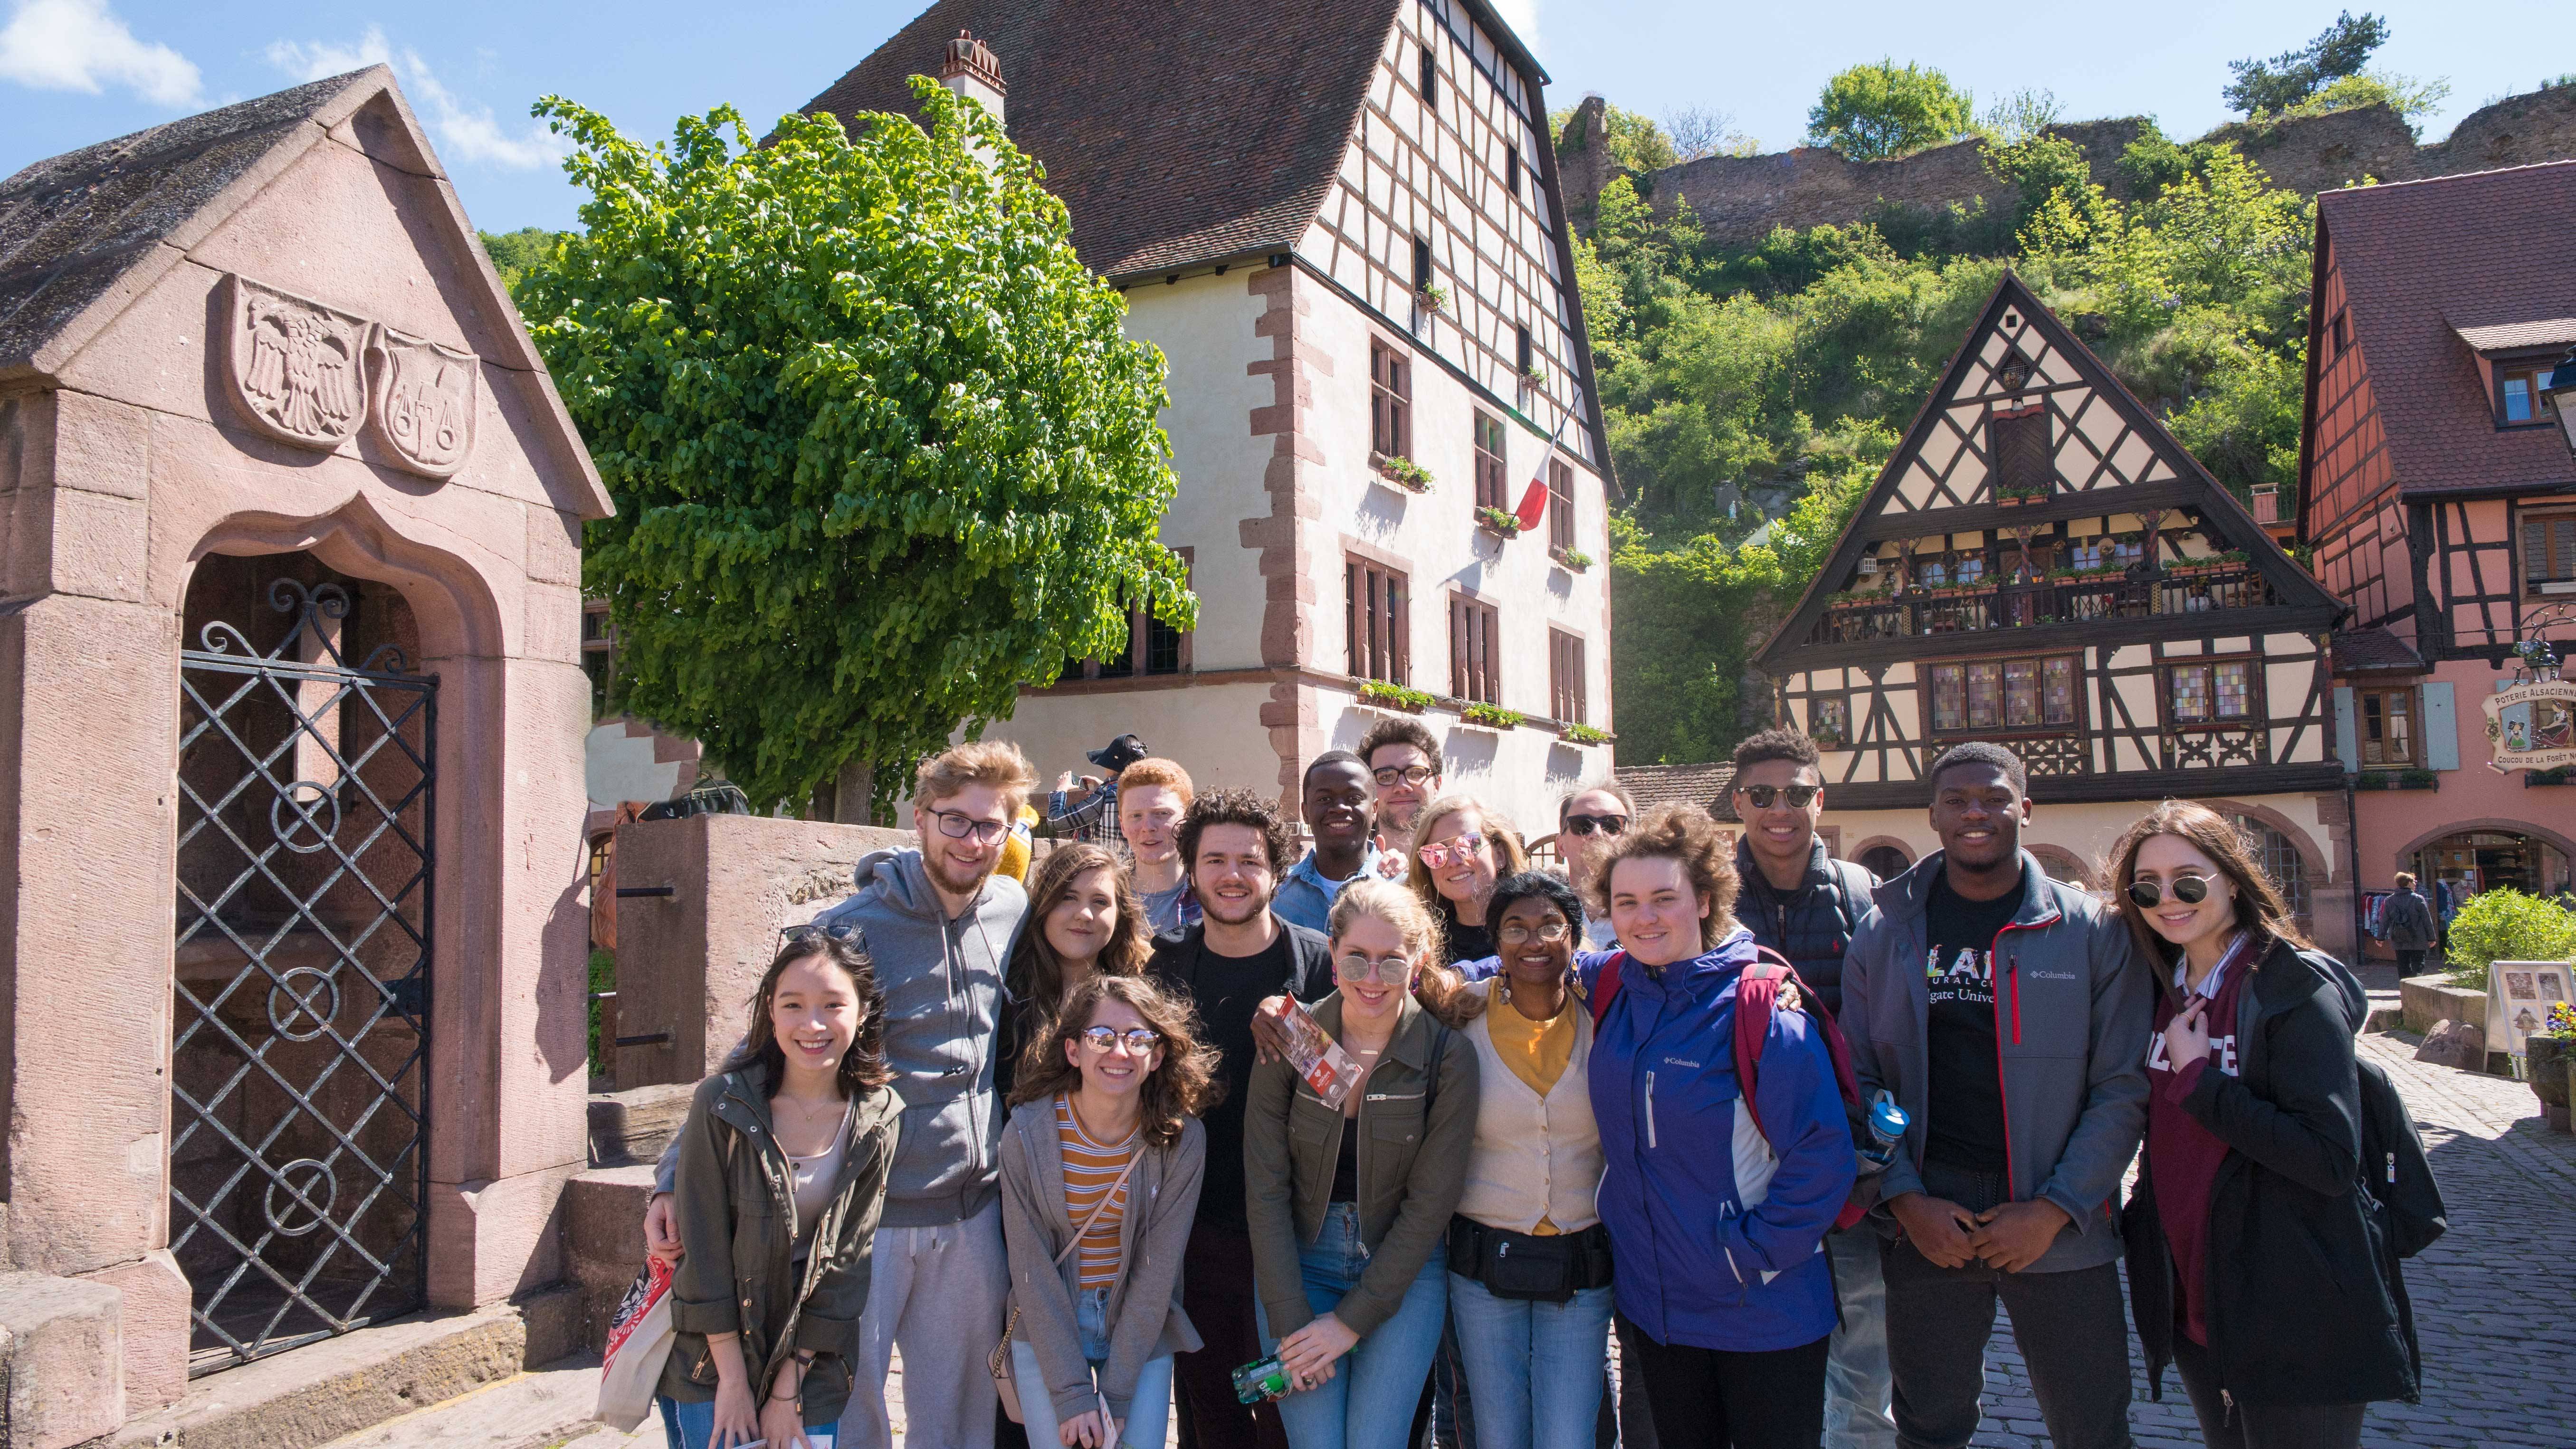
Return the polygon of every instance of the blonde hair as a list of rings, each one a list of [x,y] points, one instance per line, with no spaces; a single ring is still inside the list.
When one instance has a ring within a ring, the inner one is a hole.
[[[1029,762],[1016,744],[1006,741],[973,741],[957,744],[923,761],[916,771],[914,800],[925,808],[953,798],[975,784],[992,787],[1000,794],[1006,812],[1015,817],[1034,787],[1034,775]]]
[[[1194,785],[1188,772],[1172,760],[1159,757],[1148,757],[1129,764],[1118,776],[1120,789],[1159,786],[1172,789],[1178,793],[1185,808],[1196,800]]]
[[[1406,953],[1416,960],[1413,995],[1425,1009],[1453,1028],[1461,1028],[1483,1005],[1461,976],[1440,959],[1444,949],[1444,933],[1439,918],[1415,891],[1388,881],[1363,876],[1342,887],[1328,916],[1328,940],[1338,944],[1355,920],[1364,916],[1381,920],[1397,929]]]
[[[1515,828],[1507,818],[1468,794],[1449,794],[1432,801],[1417,815],[1413,836],[1408,845],[1407,885],[1430,911],[1444,910],[1428,869],[1422,864],[1419,852],[1435,827],[1452,815],[1471,810],[1478,814],[1484,833],[1494,848],[1497,880],[1528,870],[1528,856]]]

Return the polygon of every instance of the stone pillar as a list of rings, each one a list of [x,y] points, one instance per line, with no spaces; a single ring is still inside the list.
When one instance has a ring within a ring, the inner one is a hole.
[[[120,1357],[120,1295],[104,1285],[31,1273],[0,1273],[0,1439],[13,1449],[65,1449],[113,1433],[125,1418],[128,1403],[117,1368]]]

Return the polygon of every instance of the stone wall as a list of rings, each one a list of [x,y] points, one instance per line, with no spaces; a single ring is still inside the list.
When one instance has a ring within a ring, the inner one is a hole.
[[[2008,211],[2017,203],[2016,189],[1985,171],[1980,144],[1969,140],[1889,161],[1857,162],[1825,148],[1804,147],[1757,157],[1707,157],[1635,178],[1660,215],[1669,215],[1685,197],[1713,238],[1737,244],[1754,243],[1776,227],[1802,228],[1859,221],[1881,202],[1929,211],[1982,199],[1989,208]],[[2257,127],[2232,122],[2202,139],[2234,141],[2280,185],[2310,195],[2370,178],[2394,182],[2576,158],[2576,86],[2510,97],[2472,112],[2443,143],[2418,145],[2402,120],[2383,105]],[[1567,126],[1559,157],[1569,211],[1580,225],[1588,225],[1601,188],[1617,173],[1600,147],[1585,140],[1599,134],[1603,101],[1587,96]],[[2063,124],[2050,129],[2084,149],[2095,181],[2116,197],[2134,199],[2116,163],[2147,122],[2133,117]]]

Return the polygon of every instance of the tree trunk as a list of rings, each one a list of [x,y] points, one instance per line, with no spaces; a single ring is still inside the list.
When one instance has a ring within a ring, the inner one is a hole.
[[[870,806],[873,784],[873,766],[863,760],[853,759],[842,764],[835,783],[833,818],[838,823],[866,825],[873,822]]]

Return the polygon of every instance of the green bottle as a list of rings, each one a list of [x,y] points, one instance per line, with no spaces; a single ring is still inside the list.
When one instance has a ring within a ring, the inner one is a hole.
[[[1255,1362],[1233,1369],[1232,1378],[1238,1400],[1247,1405],[1278,1400],[1291,1392],[1292,1382],[1279,1357],[1274,1354]]]

